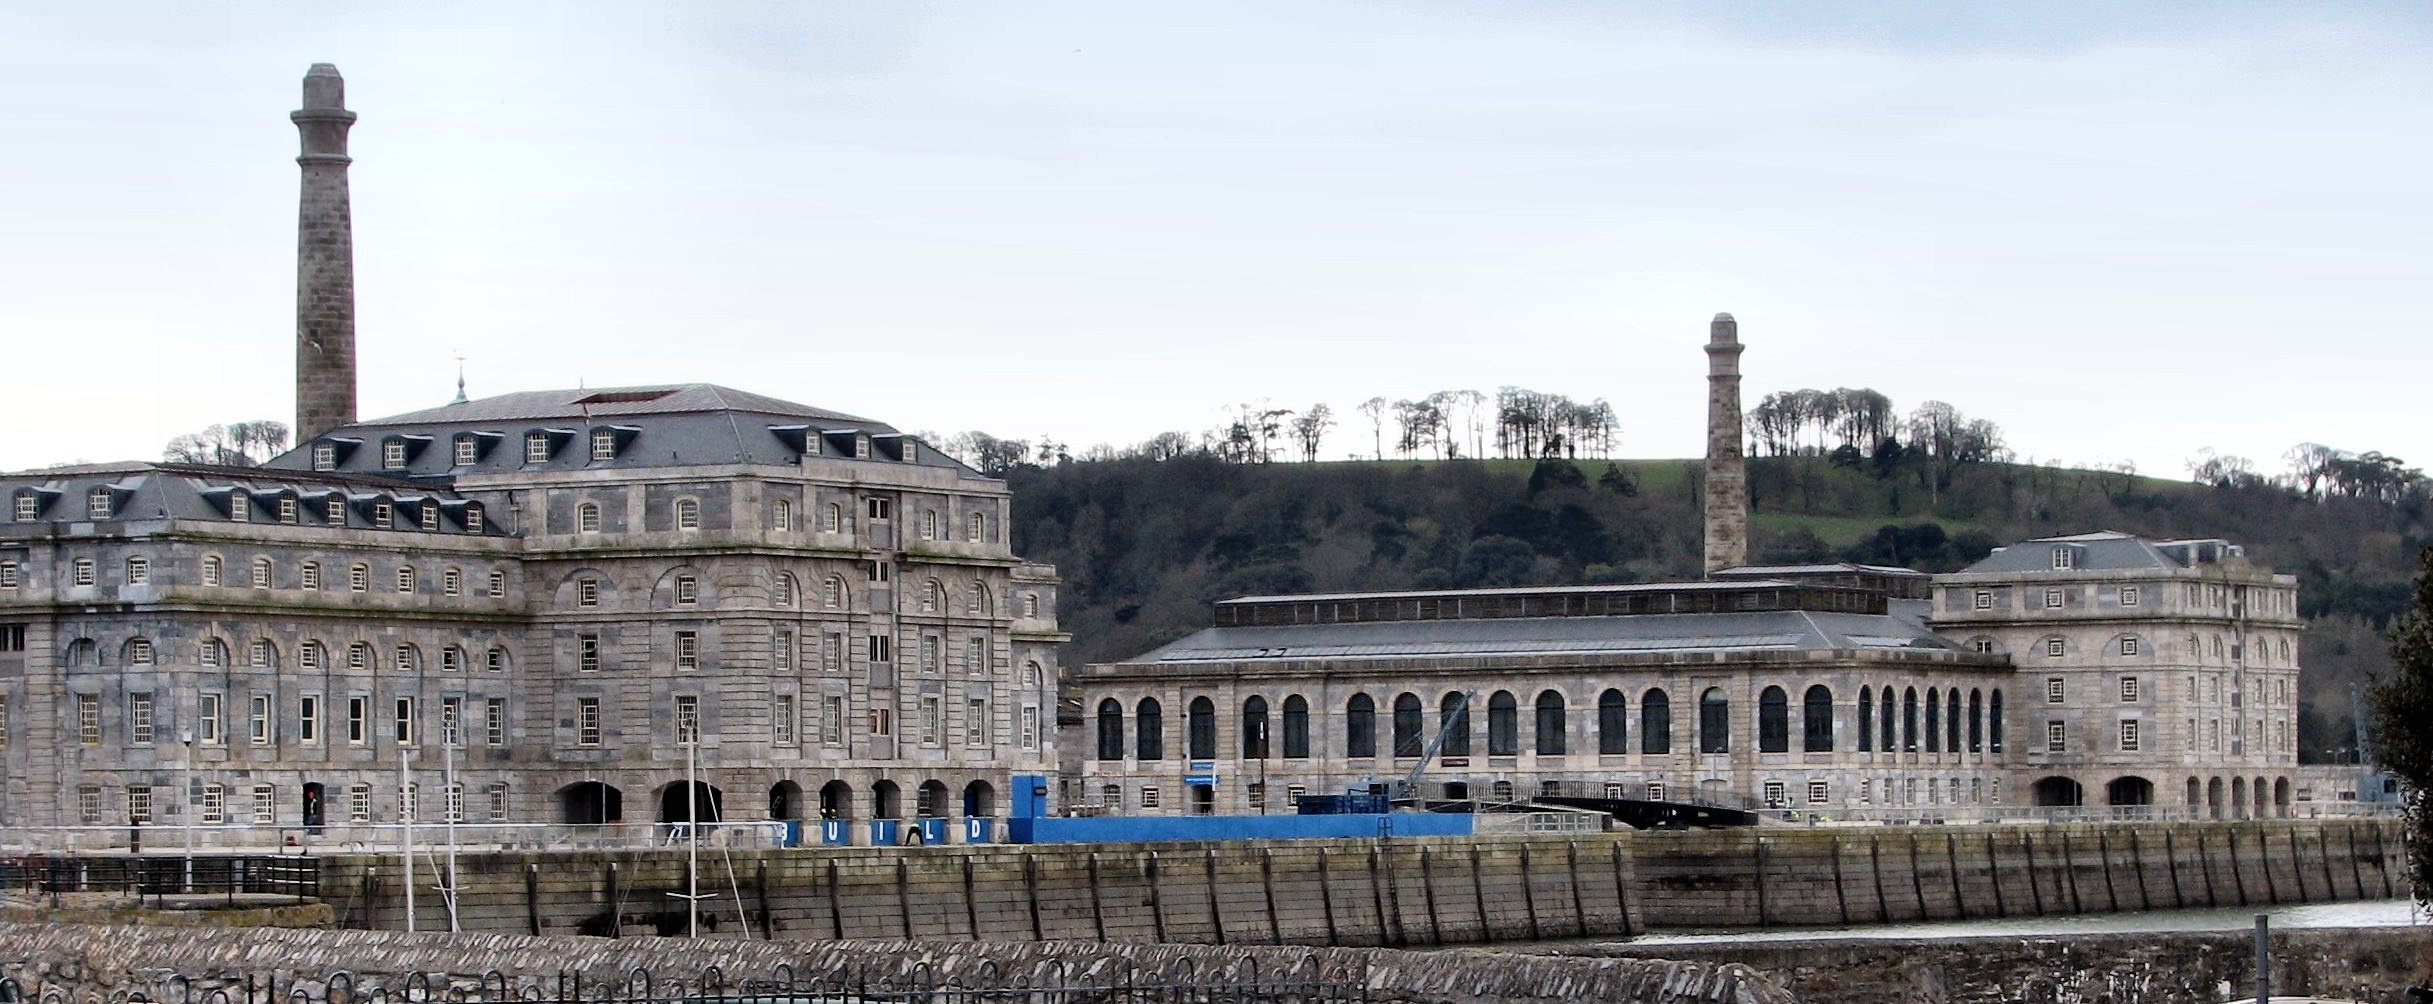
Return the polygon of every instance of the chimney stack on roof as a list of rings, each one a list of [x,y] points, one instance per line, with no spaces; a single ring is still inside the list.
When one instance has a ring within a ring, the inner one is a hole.
[[[1704,493],[1704,571],[1708,574],[1747,563],[1747,514],[1748,499],[1741,412],[1739,357],[1743,349],[1737,338],[1737,323],[1729,313],[1717,313],[1712,322],[1706,351],[1709,357],[1708,430]]]
[[[314,64],[303,79],[303,107],[290,115],[300,133],[301,151],[297,159],[302,172],[298,231],[296,380],[297,414],[294,435],[297,445],[357,420],[354,306],[347,135],[357,115],[344,107],[344,82],[333,64]]]

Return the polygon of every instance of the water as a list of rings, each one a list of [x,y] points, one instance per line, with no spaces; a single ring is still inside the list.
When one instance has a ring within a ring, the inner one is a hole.
[[[2004,936],[2042,936],[2074,934],[2253,930],[2255,915],[2265,913],[2273,930],[2324,928],[2423,926],[2433,930],[2433,919],[2417,914],[2406,899],[2248,908],[2201,909],[1914,923],[1873,926],[1823,927],[1766,930],[1660,931],[1629,939],[1631,946],[1738,942],[1835,940],[1840,939],[1929,939]],[[1591,939],[1600,943],[1612,943],[1612,939]]]

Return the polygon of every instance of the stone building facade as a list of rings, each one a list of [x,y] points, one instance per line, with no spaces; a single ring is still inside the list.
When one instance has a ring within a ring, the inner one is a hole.
[[[836,817],[996,816],[1012,775],[1053,769],[1046,729],[1056,671],[1055,576],[1009,553],[1005,488],[884,425],[721,388],[682,386],[511,394],[333,430],[259,469],[146,464],[58,469],[0,477],[13,516],[0,529],[0,718],[9,724],[7,822],[20,825],[106,825],[175,820],[189,803],[203,823],[325,827],[397,819],[401,749],[438,798],[417,815],[477,823]],[[687,743],[694,742],[704,788],[689,802],[681,784]],[[436,776],[444,753],[455,761],[453,786]]]
[[[1847,565],[1724,569],[1710,582],[1247,598],[1217,604],[1215,626],[1135,658],[1075,670],[1071,695],[1083,709],[1082,740],[1064,751],[1078,778],[1071,798],[1123,812],[1288,812],[1293,798],[1418,778],[1424,795],[1512,802],[1540,792],[1749,806],[1832,817],[1941,818],[2002,814],[2008,806],[2239,818],[2287,814],[2295,768],[2295,593],[2293,579],[2255,567],[2224,541],[2151,542],[2110,532],[2021,543],[1951,576]]]

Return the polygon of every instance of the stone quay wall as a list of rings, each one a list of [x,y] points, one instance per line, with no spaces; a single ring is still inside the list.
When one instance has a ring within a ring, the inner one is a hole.
[[[1425,946],[1628,936],[1645,930],[1890,923],[2389,898],[2398,895],[2404,849],[2395,821],[2342,820],[2118,825],[1772,828],[1607,834],[1228,843],[982,845],[701,852],[699,883],[705,932],[765,939],[1078,940],[1226,945]],[[465,931],[610,935],[683,933],[687,867],[682,850],[461,855],[457,922]],[[406,925],[395,856],[355,855],[325,858],[321,888],[341,927],[399,930]],[[449,919],[427,859],[417,867],[416,929],[445,930]]]

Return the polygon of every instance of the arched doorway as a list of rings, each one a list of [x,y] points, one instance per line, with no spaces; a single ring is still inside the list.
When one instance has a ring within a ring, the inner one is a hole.
[[[922,782],[917,791],[916,813],[919,818],[937,818],[947,814],[949,791],[944,782],[934,779]]]
[[[2252,818],[2262,819],[2271,817],[2268,799],[2269,786],[2266,778],[2259,776],[2254,778],[2250,788],[2251,802],[2250,801]]]
[[[2201,818],[2202,814],[2201,808],[2203,803],[2202,785],[2199,779],[2192,777],[2187,779],[2185,790],[2185,803],[2192,818]]]
[[[852,793],[850,785],[841,780],[832,780],[821,787],[819,794],[819,805],[822,819],[842,819],[851,818]]]
[[[595,780],[575,783],[559,790],[563,822],[576,824],[602,824],[622,822],[622,791],[615,787]]]
[[[2039,807],[2074,807],[2084,805],[2084,789],[2076,780],[2063,776],[2048,776],[2034,783],[2035,804]]]
[[[2230,787],[2230,818],[2235,819],[2248,819],[2247,796],[2247,780],[2243,777],[2232,777]]]
[[[2208,782],[2206,801],[2207,808],[2206,817],[2213,820],[2220,820],[2224,818],[2225,802],[2224,784],[2221,778],[2215,777]]]
[[[901,819],[900,787],[892,781],[881,780],[872,785],[872,819]]]
[[[962,801],[963,816],[981,818],[992,817],[996,813],[994,788],[987,781],[976,780],[969,783],[964,789]]]
[[[2112,780],[2106,784],[2106,804],[2116,807],[2144,807],[2153,805],[2154,791],[2151,781],[2140,776],[2123,776]]]
[[[661,789],[658,819],[662,822],[693,822],[697,813],[699,822],[714,823],[723,821],[722,790],[705,782],[694,781],[689,787],[683,782],[673,782]]]
[[[799,785],[789,779],[773,785],[769,794],[768,818],[781,820],[802,818],[802,791]]]
[[[2274,781],[2273,790],[2274,794],[2272,803],[2275,809],[2275,815],[2280,818],[2288,818],[2291,814],[2291,806],[2290,779],[2282,776]]]

